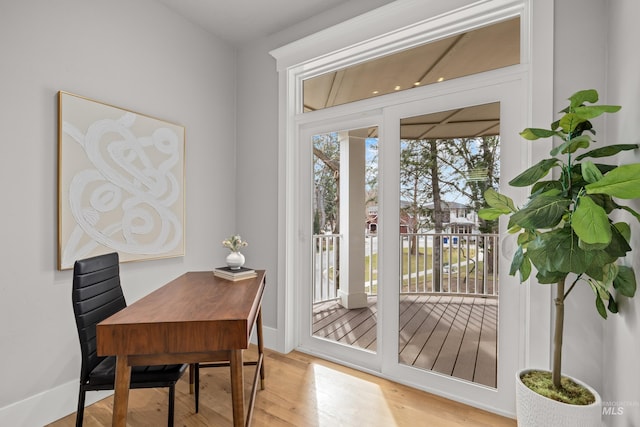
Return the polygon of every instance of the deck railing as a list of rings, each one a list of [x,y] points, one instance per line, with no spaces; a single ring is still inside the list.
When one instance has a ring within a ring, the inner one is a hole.
[[[402,294],[437,294],[494,297],[498,296],[498,234],[427,233],[404,233],[400,235],[402,258]],[[338,272],[340,234],[335,234],[313,235],[313,303],[338,298],[339,281]],[[365,292],[370,295],[377,295],[377,234],[367,234],[365,241]]]
[[[338,282],[338,264],[339,242],[340,234],[313,235],[313,303],[334,299],[337,298]]]
[[[498,234],[430,233],[424,234],[410,233],[401,235],[402,261],[402,293],[421,293],[450,294],[481,297],[497,297],[499,291],[498,280]]]

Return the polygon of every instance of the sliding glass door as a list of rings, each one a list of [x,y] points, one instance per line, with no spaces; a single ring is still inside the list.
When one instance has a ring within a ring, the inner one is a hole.
[[[308,278],[299,289],[301,297],[301,340],[304,346],[317,352],[378,369],[378,328],[377,267],[378,263],[377,214],[379,128],[374,120],[341,120],[317,127],[311,127],[300,133],[300,170],[307,169],[302,182],[300,195],[304,194],[307,214],[301,224],[310,233],[305,256],[309,256]]]

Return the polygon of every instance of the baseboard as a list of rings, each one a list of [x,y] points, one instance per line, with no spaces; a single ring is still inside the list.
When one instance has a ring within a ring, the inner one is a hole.
[[[263,327],[263,339],[265,347],[271,349],[276,349],[277,343],[277,329],[269,327]],[[257,335],[254,329],[251,339],[251,344],[257,344]]]
[[[75,412],[77,408],[77,402],[79,387],[78,381],[74,380],[7,406],[0,408],[0,426],[29,427],[41,427]],[[86,405],[89,405],[107,397],[113,393],[112,391],[102,391],[98,392],[87,392],[86,397]]]
[[[41,427],[66,416],[76,411],[79,385],[77,380],[74,380],[7,406],[0,408],[0,426],[25,427]],[[263,327],[264,346],[268,348],[276,348],[277,340],[277,328]],[[86,394],[86,406],[111,395],[113,391],[103,391],[97,392],[93,391]],[[253,333],[251,341],[255,344],[257,334]]]

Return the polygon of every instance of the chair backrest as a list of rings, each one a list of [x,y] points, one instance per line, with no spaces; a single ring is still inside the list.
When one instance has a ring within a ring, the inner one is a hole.
[[[119,273],[119,260],[117,252],[107,254],[76,261],[74,267],[72,294],[72,300],[81,348],[82,356],[82,363],[80,379],[81,384],[86,382],[90,373],[104,358],[96,355],[96,326],[99,322],[126,307],[126,302],[122,291]]]

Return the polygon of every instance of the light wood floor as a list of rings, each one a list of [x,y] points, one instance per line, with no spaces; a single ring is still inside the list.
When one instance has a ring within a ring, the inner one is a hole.
[[[252,427],[361,427],[402,427],[431,426],[435,427],[480,426],[495,427],[516,426],[516,421],[483,411],[307,355],[295,351],[287,355],[265,350],[266,388],[258,391]],[[194,427],[231,426],[231,401],[228,368],[208,368],[201,370],[200,412],[195,415],[193,396],[189,394],[188,375],[182,377],[176,389],[175,426]],[[128,426],[166,426],[167,389],[130,390]],[[85,427],[110,425],[113,398],[109,397],[85,408]],[[75,413],[49,425],[49,427],[72,427],[75,422]],[[245,378],[247,386],[253,367],[246,367]],[[253,350],[247,350],[246,359],[250,359]]]
[[[439,295],[402,294],[400,300],[399,362],[408,365],[441,373],[496,388],[497,356],[497,331],[498,299]],[[360,348],[376,351],[377,297],[369,297],[368,307],[348,310],[339,305],[337,301],[331,301],[315,304],[313,311],[313,334]]]

